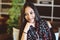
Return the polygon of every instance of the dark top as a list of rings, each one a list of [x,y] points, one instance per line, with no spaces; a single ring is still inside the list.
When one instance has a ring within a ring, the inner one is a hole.
[[[47,24],[46,22],[40,22],[38,26],[39,27],[35,27],[31,26],[30,27],[27,33],[27,40],[52,40],[50,29]],[[37,22],[37,24],[38,24],[38,23]]]

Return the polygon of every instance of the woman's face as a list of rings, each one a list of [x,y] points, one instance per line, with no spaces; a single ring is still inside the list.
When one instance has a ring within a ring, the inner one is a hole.
[[[31,7],[27,6],[25,9],[25,18],[28,22],[33,23],[35,18],[35,14],[33,9]]]

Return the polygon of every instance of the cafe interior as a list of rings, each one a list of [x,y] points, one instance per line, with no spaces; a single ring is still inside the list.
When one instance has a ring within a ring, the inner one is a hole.
[[[0,40],[19,40],[19,30],[20,32],[19,28],[19,24],[18,26],[19,22],[18,23],[19,20],[20,15],[21,11],[19,10],[21,10],[26,0],[0,0]],[[54,33],[53,37],[54,35],[56,40],[60,40],[59,37],[60,39],[60,0],[30,0],[33,4],[34,2],[34,4],[36,7],[39,13],[39,14],[42,19],[46,20],[49,27],[52,28],[52,29]],[[17,8],[19,7],[20,9]],[[16,5],[15,6],[15,4],[16,4]],[[17,10],[18,10],[18,11],[17,12]],[[11,18],[12,18],[12,19],[11,20]],[[15,19],[14,20],[14,18],[15,18]],[[14,26],[14,24],[15,24],[15,25]],[[20,12],[20,13],[19,13],[19,12]]]

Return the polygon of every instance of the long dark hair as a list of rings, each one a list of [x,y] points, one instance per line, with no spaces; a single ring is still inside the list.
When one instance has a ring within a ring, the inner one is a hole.
[[[25,16],[24,12],[25,14],[25,8],[28,6],[32,8],[34,10],[35,14],[35,21],[38,22],[41,20],[41,19],[38,12],[36,6],[35,8],[34,4],[29,1],[26,1],[21,12],[21,16],[20,20],[21,18],[20,23],[20,37],[18,38],[21,38],[22,34],[23,31],[27,21],[26,21]]]

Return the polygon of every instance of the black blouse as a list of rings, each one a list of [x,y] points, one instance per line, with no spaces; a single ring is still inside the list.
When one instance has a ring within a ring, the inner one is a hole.
[[[49,28],[47,24],[47,23],[42,21],[42,23],[41,21],[38,27],[36,27],[30,26],[30,27],[27,33],[27,40],[52,40],[51,33]]]

